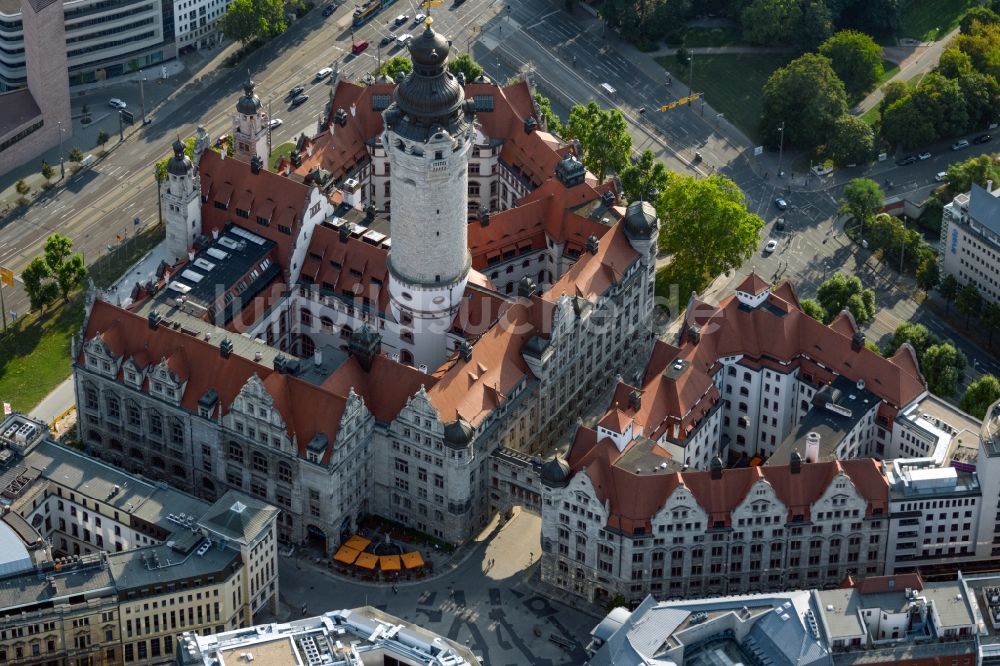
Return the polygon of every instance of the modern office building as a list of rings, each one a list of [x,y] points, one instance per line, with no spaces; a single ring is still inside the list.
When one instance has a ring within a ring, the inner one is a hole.
[[[15,414],[0,423],[0,491],[6,501],[0,527],[0,664],[158,664],[172,662],[177,639],[183,632],[216,633],[249,626],[258,610],[276,608],[278,594],[276,508],[232,491],[212,504],[173,489],[118,470],[50,440],[45,426]]]
[[[1000,198],[1000,187],[994,188],[991,180],[984,189],[973,182],[970,192],[958,194],[944,209],[943,214],[940,250],[942,273],[952,275],[963,285],[972,282],[976,284],[982,297],[988,302],[1000,303]]]
[[[222,666],[249,663],[259,666],[354,666],[364,664],[383,664],[395,666],[478,666],[481,662],[467,647],[372,607],[368,606],[355,609],[334,611],[284,624],[261,625],[205,636],[189,632],[180,637],[177,653],[176,666]]]

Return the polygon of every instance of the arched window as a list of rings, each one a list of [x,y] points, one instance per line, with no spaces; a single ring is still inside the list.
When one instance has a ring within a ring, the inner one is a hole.
[[[322,316],[320,319],[321,327],[322,332],[328,334],[333,332],[333,323],[332,319],[326,316]]]
[[[312,356],[316,350],[316,346],[313,340],[309,336],[303,335],[300,340],[301,348],[301,355],[305,357]]]
[[[300,320],[303,327],[312,327],[312,313],[308,310],[306,308],[302,308],[300,312]]]
[[[412,353],[408,350],[403,349],[405,350],[401,350],[400,359],[403,364],[409,365],[413,365],[413,361],[414,361]]]
[[[87,435],[87,439],[91,442],[98,445],[102,443],[102,437],[100,433],[95,430],[88,430]]]
[[[213,480],[208,477],[204,477],[202,484],[204,489],[208,491],[215,492],[215,484]]]
[[[166,465],[165,461],[161,457],[157,456],[153,456],[151,459],[151,465],[157,468],[161,469],[165,469]]]
[[[346,325],[341,328],[340,336],[345,339],[349,339],[353,333],[353,329],[349,326]]]
[[[277,477],[280,482],[291,484],[292,482],[292,467],[286,461],[279,461],[277,467]]]
[[[252,457],[252,467],[254,471],[266,473],[269,471],[268,459],[261,453],[257,452],[253,452]]]
[[[171,469],[171,473],[175,476],[181,478],[186,478],[187,474],[186,468],[178,464],[174,464]]]

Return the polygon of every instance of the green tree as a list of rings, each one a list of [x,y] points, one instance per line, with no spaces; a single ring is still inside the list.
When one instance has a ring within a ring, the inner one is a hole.
[[[286,27],[283,0],[234,0],[228,7],[225,13],[219,20],[219,29],[227,38],[241,42],[244,46],[255,39],[267,39],[283,32]]]
[[[953,395],[966,364],[965,356],[949,342],[943,342],[932,346],[927,349],[921,361],[921,370],[927,382],[930,391],[945,398]]]
[[[994,334],[1000,327],[1000,305],[992,301],[984,304],[980,317],[981,326],[988,332],[988,346],[992,348],[992,342]]]
[[[668,276],[680,285],[680,293],[685,296],[693,291],[700,291],[707,282],[719,274],[737,268],[749,259],[759,242],[759,235],[764,223],[760,217],[747,210],[743,193],[733,181],[719,174],[700,179],[670,172],[667,183],[655,204],[662,226],[659,238],[660,249],[673,255]]]
[[[743,10],[740,16],[744,37],[748,42],[764,45],[789,41],[792,36],[792,32],[800,13],[797,0],[752,0]]]
[[[563,128],[560,119],[552,110],[550,99],[537,91],[533,93],[533,99],[539,115],[543,127],[549,132],[559,136],[563,136]]]
[[[946,173],[945,182],[951,192],[968,192],[974,182],[981,187],[985,187],[988,180],[1000,184],[1000,168],[991,155],[983,154],[949,166]]]
[[[803,52],[813,50],[831,35],[832,29],[831,14],[826,0],[799,0],[797,10],[792,27],[791,36],[793,43]]]
[[[466,82],[473,82],[485,74],[484,69],[473,59],[469,53],[463,53],[449,61],[449,69],[452,74],[457,76],[461,72],[464,76]]]
[[[930,143],[938,139],[963,133],[969,126],[969,112],[965,97],[958,81],[948,78],[937,72],[932,72],[922,79],[921,83],[904,97],[897,100],[887,107],[882,116],[882,134],[889,144],[906,147],[913,147]]]
[[[664,164],[656,160],[653,151],[646,149],[639,158],[634,160],[622,170],[620,177],[625,198],[629,201],[645,200],[655,202],[660,192],[666,188],[668,180],[668,171]]]
[[[961,19],[960,26],[961,32],[967,34],[974,34],[984,25],[1000,23],[1000,15],[987,7],[975,6],[969,8]],[[972,25],[979,22],[979,26]]]
[[[835,122],[833,134],[826,147],[826,152],[837,166],[846,166],[852,164],[861,164],[870,161],[874,154],[874,146],[875,136],[871,126],[858,117],[845,114]]]
[[[937,288],[939,293],[946,302],[946,315],[949,310],[951,302],[954,300],[958,293],[960,285],[952,274],[946,274],[941,280]]]
[[[846,185],[840,200],[839,213],[849,215],[860,224],[863,233],[865,223],[873,217],[876,211],[882,207],[884,199],[883,193],[876,181],[866,178],[854,178]]]
[[[815,54],[806,54],[772,73],[763,89],[763,109],[760,126],[766,144],[772,147],[778,147],[781,133],[778,128],[784,125],[784,141],[786,146],[811,147],[824,143],[833,132],[836,121],[847,112],[847,97],[843,84],[834,72],[828,58]]]
[[[73,147],[69,153],[69,160],[72,162],[78,163],[83,160],[84,156],[81,150],[77,147]]]
[[[909,343],[913,348],[919,361],[929,347],[938,344],[939,339],[922,324],[911,322],[904,322],[897,327],[884,350],[886,356],[892,356],[903,343]]]
[[[105,145],[109,139],[109,136],[107,132],[103,130],[100,130],[97,137],[97,144],[100,145],[103,149]]]
[[[843,82],[848,96],[852,99],[858,99],[871,90],[884,74],[884,70],[881,47],[868,35],[855,30],[846,30],[834,34],[819,47],[819,53],[830,59],[833,70]]]
[[[936,287],[940,279],[940,268],[936,256],[931,256],[923,258],[917,270],[916,278],[919,288],[927,292]]]
[[[54,175],[54,168],[45,161],[43,161],[41,167],[40,172],[43,177],[47,181],[51,180]]]
[[[966,329],[968,329],[971,317],[978,314],[982,306],[982,296],[977,286],[974,282],[970,281],[963,286],[959,291],[956,298],[956,306],[958,311],[966,316]]]
[[[35,257],[23,271],[21,275],[30,304],[31,309],[36,311],[44,308],[54,300],[58,292],[58,288],[54,282],[48,281],[51,273],[43,257]]]
[[[979,419],[983,419],[989,407],[1000,398],[1000,380],[992,374],[984,374],[970,384],[961,398],[960,405],[964,411]]]
[[[16,183],[15,188],[16,192],[21,196],[25,196],[30,193],[31,189],[24,179],[19,179]]]
[[[823,307],[819,302],[813,299],[802,299],[800,302],[800,306],[804,313],[820,322],[825,322],[826,318],[826,312]]]
[[[383,62],[381,66],[375,72],[375,76],[385,76],[391,80],[395,80],[399,74],[406,75],[412,71],[412,63],[409,57],[403,56],[397,56]]]
[[[863,325],[875,317],[875,294],[873,289],[864,288],[858,276],[847,276],[838,273],[825,281],[818,287],[816,299],[826,313],[826,324],[833,320],[844,308],[850,311],[859,325]]]
[[[584,166],[597,176],[599,182],[603,182],[610,173],[620,174],[629,163],[632,146],[632,140],[626,120],[618,109],[603,110],[596,102],[592,101],[585,106],[576,104],[571,110],[568,121],[565,127],[566,138],[579,140],[582,148]]]
[[[32,288],[36,291],[36,296],[40,294],[43,302],[50,293],[59,293],[65,299],[72,290],[80,284],[86,276],[86,271],[81,254],[72,252],[73,243],[71,239],[61,234],[53,234],[47,238],[44,248],[44,254],[32,262],[33,268],[30,277],[40,285]],[[52,279],[51,287],[45,287],[43,281],[47,279]],[[34,264],[41,259],[44,271]]]

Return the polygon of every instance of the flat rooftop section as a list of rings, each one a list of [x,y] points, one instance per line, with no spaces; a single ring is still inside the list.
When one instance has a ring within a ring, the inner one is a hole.
[[[105,503],[146,522],[172,532],[179,528],[177,523],[168,519],[169,515],[182,513],[200,516],[209,508],[209,504],[188,494],[173,489],[165,484],[153,484],[51,441],[42,441],[25,458],[24,463],[27,467],[35,469],[42,476],[61,486],[93,500]]]
[[[73,559],[72,563],[49,565],[25,573],[0,579],[0,626],[4,615],[20,615],[21,609],[45,602],[53,602],[62,598],[86,594],[92,599],[102,596],[99,592],[114,595],[114,581],[101,553]]]
[[[615,462],[615,466],[633,472],[640,469],[639,474],[645,476],[653,474],[669,474],[680,471],[682,466],[677,461],[673,459],[670,453],[651,440],[643,437],[636,440]]]
[[[9,93],[0,94],[0,107],[4,110],[0,117],[0,141],[4,140],[18,129],[36,119],[41,119],[41,112],[32,94],[26,87]],[[0,7],[0,13],[5,13],[2,7]]]
[[[952,438],[945,458],[945,465],[950,460],[974,463],[979,446],[979,437],[982,424],[979,420],[932,394],[929,393],[906,412],[906,416],[911,416],[917,421],[926,420],[933,426],[949,434]]]
[[[996,403],[986,415],[982,425],[980,441],[981,445],[985,447],[986,454],[990,457],[1000,456],[1000,403]]]
[[[295,648],[292,638],[288,636],[283,636],[273,640],[255,643],[251,646],[245,647],[236,647],[220,651],[221,666],[228,666],[251,663],[255,666],[300,666],[303,662]],[[248,662],[248,656],[252,655],[252,662]]]
[[[240,563],[240,551],[220,547],[214,543],[199,556],[198,550],[183,553],[174,548],[168,543],[109,554],[108,559],[108,566],[120,592],[184,580],[214,575],[218,576],[216,580],[221,581],[230,570],[232,565]]]
[[[347,224],[353,237],[361,239],[373,245],[387,247],[391,247],[390,236],[390,218],[382,213],[376,213],[374,219],[369,219],[365,213],[347,205],[341,205],[335,212],[335,216],[324,221],[325,225],[339,230],[342,225]]]

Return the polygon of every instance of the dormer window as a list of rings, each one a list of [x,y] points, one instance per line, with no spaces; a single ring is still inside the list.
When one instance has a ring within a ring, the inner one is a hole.
[[[126,380],[132,383],[137,383],[138,379],[136,373],[132,371],[128,371],[126,374]]]

